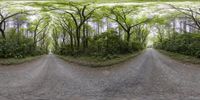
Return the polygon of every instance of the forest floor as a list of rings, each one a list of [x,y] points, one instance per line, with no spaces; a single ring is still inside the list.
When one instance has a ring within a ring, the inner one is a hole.
[[[161,54],[157,51],[153,49],[147,49],[140,55],[126,62],[115,65],[111,67],[95,68],[88,67],[84,67],[63,61],[54,55],[50,55],[44,56],[39,59],[30,62],[17,65],[12,65],[8,67],[3,67],[6,65],[1,65],[0,70],[0,100],[199,100],[200,90],[200,65],[196,64],[186,64],[173,60],[168,57]]]
[[[32,61],[33,60],[40,58],[42,56],[28,56],[30,57],[20,58],[0,58],[0,65],[8,65],[19,64]]]
[[[77,64],[84,66],[93,67],[105,67],[120,63],[130,60],[130,59],[135,57],[141,54],[144,51],[139,51],[135,52],[126,54],[117,55],[107,56],[107,59],[106,57],[102,57],[88,56],[80,56],[76,57],[68,56],[64,56],[58,55],[58,57],[69,62]]]
[[[170,52],[162,50],[159,50],[160,53],[161,51],[161,53],[166,55],[169,56],[169,57],[179,61],[183,63],[187,63],[200,64],[200,58],[198,58],[190,56],[184,55],[177,53]]]

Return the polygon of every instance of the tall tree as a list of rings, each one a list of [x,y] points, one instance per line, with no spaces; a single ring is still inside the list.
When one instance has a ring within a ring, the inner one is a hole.
[[[15,16],[22,14],[26,14],[28,12],[24,11],[20,11],[12,13],[7,11],[5,11],[1,6],[0,11],[0,31],[2,35],[3,38],[6,39],[5,31],[6,29],[6,23],[8,20],[9,19]]]
[[[174,6],[175,5],[169,5],[174,9],[175,9],[180,12],[184,15],[185,15],[185,17],[193,21],[195,23],[189,23],[191,24],[187,23],[183,23],[188,25],[189,25],[189,26],[194,28],[200,30],[200,13],[199,9],[186,8],[182,8]]]
[[[147,43],[147,38],[149,34],[149,32],[147,28],[148,27],[146,27],[143,25],[139,25],[135,27],[135,33],[134,37],[135,35],[135,40],[139,43],[140,43],[143,48],[145,48],[145,47]]]
[[[66,35],[65,30],[68,34],[70,39],[70,46],[72,51],[74,51],[74,36],[73,31],[74,33],[73,27],[74,29],[73,21],[69,16],[65,16],[65,15],[61,17],[60,16],[59,23],[63,30],[63,42],[65,42],[65,37]]]
[[[98,10],[98,7],[90,7],[90,4],[83,4],[71,2],[69,2],[68,5],[70,9],[64,10],[65,13],[70,15],[73,20],[73,21],[75,25],[75,28],[76,32],[75,30],[76,36],[77,46],[78,50],[80,47],[81,31],[81,30],[86,22],[87,21],[91,18],[94,13],[97,8]]]
[[[49,17],[42,17],[38,19],[31,24],[33,26],[31,26],[33,33],[33,43],[34,49],[36,47],[37,43],[43,40],[47,35],[48,34],[46,34],[48,29],[49,23]]]
[[[135,9],[132,9],[121,6],[114,6],[114,7],[107,9],[110,11],[107,15],[108,18],[118,23],[118,24],[123,30],[126,34],[127,35],[126,39],[128,43],[130,42],[130,38],[132,33],[133,28],[137,26],[145,23],[151,19],[148,19],[148,18],[136,23],[133,22],[133,18],[131,17],[130,17],[132,13],[133,13]],[[108,14],[110,13],[111,15]]]

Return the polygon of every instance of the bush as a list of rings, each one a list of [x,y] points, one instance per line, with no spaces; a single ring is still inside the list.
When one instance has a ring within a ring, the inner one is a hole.
[[[84,48],[83,45],[84,45],[83,43],[79,49],[74,45],[73,47],[75,48],[72,51],[71,46],[72,45],[65,43],[61,43],[59,44],[57,40],[59,39],[57,38],[55,38],[54,41],[54,53],[61,55],[72,56],[88,56],[99,57],[103,59],[111,59],[116,57],[116,55],[131,53],[131,52],[140,50],[144,48],[144,44],[141,43],[134,40],[129,43],[124,39],[122,37],[118,32],[113,29],[109,29],[109,30],[100,34],[99,34],[92,36],[88,36],[87,41],[88,39],[88,43],[87,47]]]
[[[14,33],[16,32],[12,30],[7,33],[7,37],[6,39],[0,38],[0,58],[23,58],[27,56],[31,56],[40,55],[45,53],[45,50],[42,48],[36,46],[34,49],[33,40],[34,39],[26,37],[23,35],[19,33]]]
[[[200,34],[194,33],[187,33],[183,34],[179,34],[175,37],[177,38],[165,38],[163,42],[161,43],[159,42],[155,43],[155,47],[159,49],[161,49],[172,52],[179,53],[183,54],[188,55],[194,56],[200,58]]]
[[[129,47],[128,46],[126,42],[122,40],[120,36],[118,35],[116,31],[112,30],[110,30],[94,37],[92,41],[90,43],[90,48],[91,46],[90,50],[93,50],[93,52],[97,53],[103,56],[110,55],[118,54],[127,53]]]

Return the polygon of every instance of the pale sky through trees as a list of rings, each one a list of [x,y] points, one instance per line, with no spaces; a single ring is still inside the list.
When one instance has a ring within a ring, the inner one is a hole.
[[[155,16],[167,16],[169,14],[174,12],[175,10],[170,8],[168,4],[171,4],[183,7],[198,7],[200,4],[200,3],[192,2],[187,1],[187,2],[154,2],[142,2],[138,3],[136,2],[118,3],[92,3],[92,5],[97,6],[114,6],[118,5],[131,6],[135,6],[139,5],[142,7],[139,9],[139,13],[136,14],[132,16],[134,19],[146,16],[147,18],[151,18]],[[9,3],[16,4],[14,7],[17,9],[35,10],[40,10],[40,8],[36,7],[21,5],[21,4],[29,2],[34,2],[32,1],[9,1]],[[156,31],[158,31],[154,28],[151,28],[150,31],[150,37],[152,37],[156,35]],[[36,20],[38,16],[36,15],[33,15],[28,17],[31,19],[29,20],[32,21]],[[179,20],[175,20],[176,24],[175,26],[177,27],[176,30],[179,31],[179,30],[177,29],[181,27],[179,23],[180,23]],[[96,23],[90,22],[89,21],[89,26],[90,24],[93,28],[94,29],[98,28],[97,27]],[[101,32],[105,32],[107,28],[107,26],[105,25],[103,25],[100,30]],[[114,23],[109,23],[109,26],[113,28],[117,27],[117,24],[113,22]],[[35,1],[38,2],[48,2],[46,1]],[[4,5],[4,3],[6,4],[8,2],[2,2]],[[187,29],[188,30],[189,30],[188,26]],[[104,19],[103,22],[105,21]],[[52,4],[53,6],[53,3]]]

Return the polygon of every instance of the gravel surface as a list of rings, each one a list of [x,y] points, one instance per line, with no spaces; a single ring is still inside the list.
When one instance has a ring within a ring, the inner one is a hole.
[[[109,67],[99,68],[92,68],[69,63],[62,60],[53,55],[48,55],[41,58],[37,60],[31,62],[18,65],[6,66],[0,66],[0,100],[200,100],[200,65],[187,65],[173,60],[159,53],[153,49],[147,49],[144,53],[133,59],[123,63]]]

